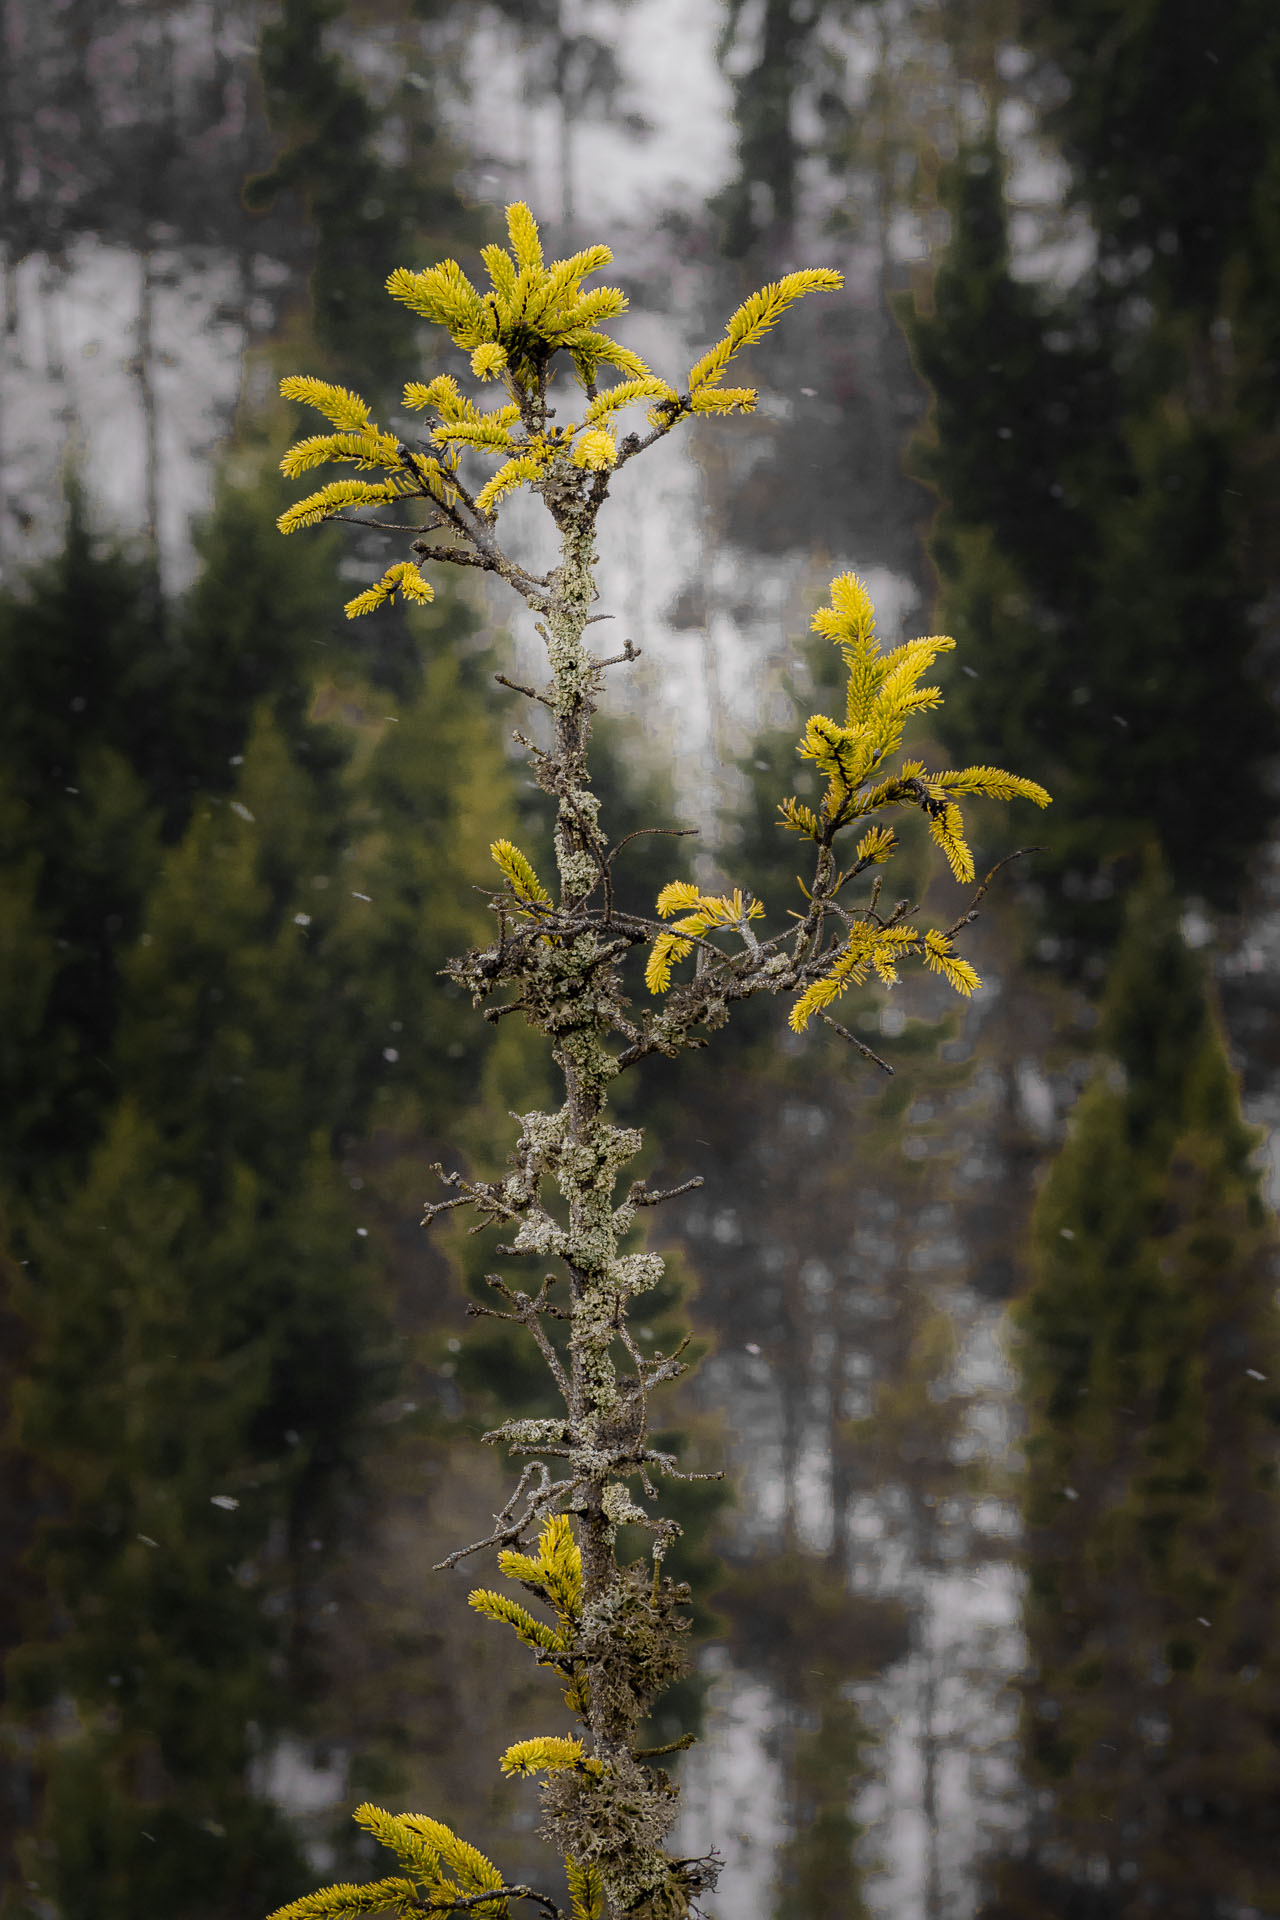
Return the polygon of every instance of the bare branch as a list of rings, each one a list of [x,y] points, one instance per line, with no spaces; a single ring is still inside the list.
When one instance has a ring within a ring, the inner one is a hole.
[[[495,673],[494,678],[496,682],[531,699],[541,702],[545,706],[552,709],[553,703],[548,700],[545,695],[535,689],[513,681],[503,673]]]
[[[654,1465],[667,1477],[686,1482],[718,1482],[727,1477],[724,1470],[706,1473],[702,1472],[685,1472],[676,1465],[675,1456],[655,1450],[646,1450],[642,1457],[646,1463]]]
[[[409,533],[421,534],[437,530],[444,522],[437,518],[421,526],[407,526],[402,523],[385,522],[341,513],[336,513],[325,517],[330,523],[354,525],[402,534]],[[441,550],[447,554],[453,550]]]
[[[617,664],[632,662],[642,657],[642,649],[635,647],[629,638],[625,643],[622,651],[614,655],[602,658],[597,658],[592,662],[598,669]]]
[[[641,1760],[652,1759],[687,1750],[697,1743],[697,1735],[690,1733],[686,1733],[677,1739],[660,1746],[648,1748],[638,1748],[634,1750],[634,1758]]]
[[[443,1900],[428,1899],[424,1901],[409,1903],[412,1911],[430,1915],[469,1911],[493,1904],[502,1899],[528,1899],[539,1905],[545,1913],[557,1920],[566,1920],[563,1912],[550,1897],[524,1885],[505,1885],[472,1895],[455,1895]]]
[[[518,1545],[527,1531],[546,1517],[558,1501],[577,1490],[577,1479],[552,1480],[543,1461],[531,1460],[523,1469],[516,1488],[506,1505],[495,1518],[495,1529],[488,1537],[463,1548],[456,1550],[435,1566],[436,1571],[449,1570],[474,1553],[496,1546],[503,1547]],[[540,1486],[529,1495],[524,1513],[517,1520],[512,1517],[521,1498],[525,1496],[531,1480],[536,1474],[541,1476]]]
[[[976,916],[976,910],[998,873],[1006,866],[1020,858],[1046,850],[1041,845],[1018,849],[1001,859],[988,873],[973,897],[965,913],[946,933],[946,937],[950,938]]]
[[[508,1014],[521,1010],[528,1004],[525,1000],[520,1000],[485,1009],[483,1015],[485,1020],[495,1024]]]
[[[493,571],[500,571],[495,561],[489,556],[462,548],[428,546],[425,542],[415,541],[410,548],[419,559],[434,563],[450,563]]]
[[[614,464],[614,473],[638,454],[646,450],[671,431],[681,417],[690,412],[690,396],[684,395],[670,406],[668,418],[643,438],[633,434],[628,435],[621,443],[618,457]]]
[[[452,1208],[464,1206],[471,1204],[469,1196],[460,1196],[438,1203],[424,1202],[424,1214],[420,1225],[429,1226],[438,1214]]]
[[[695,1176],[680,1185],[667,1189],[659,1189],[649,1190],[643,1181],[639,1181],[632,1184],[627,1197],[628,1203],[635,1206],[652,1206],[702,1187],[705,1183],[703,1176]]]
[[[818,1015],[820,1020],[853,1046],[865,1057],[883,1070],[886,1074],[893,1076],[896,1070],[872,1049],[849,1030],[820,1009]]]
[[[623,837],[614,847],[607,857],[610,862],[632,840],[643,835],[654,834],[669,837],[681,837],[698,836],[699,828],[677,829],[661,827],[649,827],[634,830]]]
[[[513,1298],[516,1310],[512,1317],[518,1319],[530,1332],[568,1408],[572,1399],[572,1386],[559,1357],[539,1322],[539,1316],[548,1309],[539,1304],[546,1292],[547,1283],[545,1280],[539,1295],[533,1298],[521,1291],[508,1296]],[[495,1276],[485,1276],[493,1285]]]

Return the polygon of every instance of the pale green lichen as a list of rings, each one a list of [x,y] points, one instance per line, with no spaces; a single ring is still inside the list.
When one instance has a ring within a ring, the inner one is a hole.
[[[486,1443],[502,1442],[532,1448],[564,1445],[569,1437],[564,1420],[544,1419],[520,1419],[506,1422],[482,1435]]]
[[[665,1264],[660,1254],[643,1252],[621,1256],[612,1262],[609,1271],[609,1278],[619,1295],[626,1297],[635,1297],[657,1286],[663,1276]]]
[[[605,1486],[602,1496],[602,1509],[614,1528],[627,1523],[637,1523],[643,1526],[647,1524],[650,1517],[645,1510],[637,1506],[624,1482],[612,1481]]]
[[[527,1218],[521,1222],[512,1244],[516,1252],[534,1254],[542,1257],[565,1256],[569,1253],[569,1238],[564,1229],[546,1215],[533,1218]]]

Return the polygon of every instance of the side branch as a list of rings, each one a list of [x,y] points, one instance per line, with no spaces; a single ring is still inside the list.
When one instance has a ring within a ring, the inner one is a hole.
[[[622,651],[611,656],[600,658],[595,658],[591,663],[597,668],[602,668],[616,664],[629,663],[639,659],[642,655],[642,649],[636,648],[629,638],[625,642]]]
[[[553,1920],[566,1920],[563,1912],[550,1897],[524,1885],[504,1885],[478,1894],[453,1896],[443,1900],[429,1900],[412,1903],[412,1911],[428,1915],[472,1911],[492,1904],[501,1899],[526,1899],[534,1902]]]
[[[498,1317],[524,1326],[531,1334],[568,1407],[572,1397],[571,1384],[560,1359],[540,1322],[542,1316],[549,1313],[558,1318],[569,1318],[565,1311],[554,1307],[546,1298],[549,1285],[554,1284],[554,1276],[547,1276],[537,1296],[511,1289],[500,1275],[486,1274],[485,1281],[512,1304],[512,1312],[506,1313],[471,1302],[466,1309],[470,1317]]]
[[[700,830],[696,828],[680,829],[660,827],[648,827],[634,830],[623,837],[613,848],[607,857],[610,863],[622,849],[634,839],[643,835],[654,834],[669,837],[685,837],[696,836]],[[601,662],[602,665],[610,662]]]
[[[840,1023],[819,1009],[818,1016],[820,1020],[853,1046],[866,1058],[882,1069],[887,1075],[894,1076],[895,1069],[872,1049]]]
[[[988,873],[974,895],[965,914],[947,930],[947,938],[952,937],[975,918],[977,908],[997,875],[1004,867],[1022,857],[1045,851],[1042,845],[1017,849],[1000,860]]]
[[[528,698],[538,701],[554,711],[553,703],[543,694],[531,687],[515,682],[503,673],[495,673],[494,678],[497,683]]]
[[[652,1206],[702,1187],[705,1183],[703,1176],[695,1176],[680,1185],[667,1189],[648,1189],[644,1181],[633,1182],[627,1196],[627,1204],[635,1206]]]
[[[497,561],[486,554],[460,547],[448,547],[434,546],[416,539],[411,545],[411,551],[421,560],[445,562],[494,571],[500,571]]]
[[[517,1546],[531,1527],[545,1518],[560,1498],[573,1491],[577,1483],[572,1479],[552,1482],[549,1471],[541,1460],[527,1462],[509,1500],[495,1519],[495,1529],[486,1538],[456,1550],[434,1566],[435,1571],[450,1570],[470,1555],[488,1548]],[[529,1493],[525,1510],[518,1519],[513,1517],[521,1498],[525,1496],[535,1476],[540,1476],[538,1487]]]

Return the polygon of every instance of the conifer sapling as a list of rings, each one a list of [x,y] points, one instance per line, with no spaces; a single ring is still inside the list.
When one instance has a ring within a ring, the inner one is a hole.
[[[676,1458],[649,1443],[649,1395],[685,1371],[680,1352],[643,1354],[628,1328],[628,1307],[661,1279],[662,1258],[630,1247],[640,1210],[702,1183],[661,1191],[618,1183],[642,1136],[607,1119],[610,1082],[648,1058],[703,1046],[734,1004],[762,991],[788,997],[795,1032],[817,1019],[875,1059],[827,1010],[848,987],[919,961],[967,996],[979,981],[954,944],[977,899],[948,928],[919,928],[905,900],[881,910],[882,869],[894,858],[893,809],[919,809],[958,882],[975,878],[959,806],[966,794],[1049,801],[1036,782],[984,766],[935,773],[897,754],[907,721],[942,700],[923,676],[952,640],[922,637],[883,652],[863,583],[843,573],[812,624],[841,650],[848,672],[845,716],[813,715],[798,748],[827,780],[817,808],[784,798],[779,824],[813,845],[812,870],[790,925],[769,934],[763,904],[738,888],[716,896],[680,879],[662,888],[653,918],[620,911],[612,890],[615,858],[587,769],[591,724],[607,669],[638,657],[631,644],[604,658],[585,645],[595,599],[596,521],[614,480],[627,463],[693,417],[751,412],[756,391],[724,384],[729,365],[805,294],[839,289],[842,276],[825,268],[792,273],[752,294],[677,388],[604,330],[628,305],[620,289],[582,285],[612,260],[602,245],[547,265],[530,209],[508,208],[509,247],[482,250],[490,287],[481,293],[455,262],[390,274],[388,291],[468,353],[475,381],[500,383],[502,402],[485,411],[447,374],[405,386],[404,406],[430,423],[412,444],[376,425],[358,395],[306,375],[285,379],[282,393],[319,410],[332,430],[298,442],[281,462],[288,476],[337,462],[374,477],[331,480],[280,517],[282,533],[337,518],[411,537],[409,551],[347,605],[351,618],[433,595],[423,567],[463,564],[501,576],[534,614],[549,662],[548,682],[522,691],[551,716],[551,746],[525,740],[536,784],[555,802],[555,894],[511,840],[495,841],[494,943],[454,959],[449,970],[493,1022],[515,1012],[548,1040],[566,1092],[559,1111],[526,1113],[502,1181],[442,1175],[451,1196],[427,1205],[425,1221],[460,1206],[507,1235],[498,1257],[553,1265],[533,1293],[498,1273],[487,1277],[502,1305],[471,1308],[527,1328],[565,1404],[561,1417],[508,1421],[486,1437],[524,1462],[493,1530],[442,1563],[496,1549],[499,1573],[538,1604],[537,1613],[505,1591],[476,1590],[469,1604],[510,1628],[556,1681],[580,1732],[520,1741],[497,1760],[506,1774],[543,1776],[543,1835],[563,1858],[574,1919],[683,1916],[715,1879],[715,1857],[676,1858],[664,1846],[676,1815],[676,1788],[636,1737],[647,1708],[682,1673],[686,1591],[662,1571],[677,1526],[660,1512],[658,1482],[685,1477]],[[355,1817],[397,1856],[399,1873],[363,1886],[337,1886],[285,1907],[276,1920],[387,1912],[506,1914],[517,1899],[560,1917],[552,1894],[507,1882],[494,1864],[435,1819],[363,1806]],[[521,487],[540,497],[558,533],[558,564],[539,575],[498,542],[500,504]],[[624,1522],[652,1534],[652,1562],[619,1563],[614,1540]],[[632,1005],[628,961],[644,948],[646,1000]],[[418,525],[369,514],[417,504]],[[644,431],[624,428],[643,409]]]

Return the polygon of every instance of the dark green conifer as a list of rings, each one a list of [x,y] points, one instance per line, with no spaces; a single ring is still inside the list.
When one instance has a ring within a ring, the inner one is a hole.
[[[425,101],[404,81],[394,106],[406,151],[398,164],[388,164],[378,151],[377,138],[383,118],[342,56],[324,38],[345,14],[344,0],[285,0],[278,17],[263,27],[259,57],[269,123],[283,144],[272,168],[247,180],[244,197],[251,211],[267,211],[281,192],[297,194],[316,236],[310,289],[315,337],[359,385],[380,394],[389,371],[414,357],[415,333],[411,320],[381,299],[389,261],[415,254],[421,233],[476,236],[474,216],[467,213]]]
[[[204,567],[185,605],[159,620],[125,561],[84,543],[8,609],[14,705],[31,712],[34,741],[10,765],[3,992],[15,1090],[43,1091],[47,1133],[11,1102],[27,1151],[8,1194],[16,1253],[5,1296],[26,1373],[2,1466],[17,1491],[25,1583],[5,1640],[20,1639],[6,1732],[21,1760],[10,1775],[24,1833],[17,1903],[52,1899],[63,1916],[132,1914],[140,1900],[196,1916],[267,1910],[301,1872],[296,1838],[263,1796],[263,1770],[278,1739],[324,1731],[314,1612],[351,1481],[366,1451],[370,1401],[390,1389],[380,1233],[357,1235],[355,1206],[374,1223],[404,1207],[393,1150],[367,1184],[350,1153],[372,1122],[414,1146],[456,1109],[458,1064],[480,1076],[482,1046],[454,1043],[457,1008],[435,970],[479,925],[460,875],[483,870],[510,784],[500,743],[480,704],[481,654],[467,647],[468,619],[449,598],[415,618],[428,660],[402,624],[373,685],[354,666],[330,552],[281,555],[254,478],[225,487],[199,545]],[[118,913],[97,998],[70,995],[55,1021],[47,985],[73,937],[100,956],[80,924],[89,878]],[[63,754],[80,809],[50,833],[39,807],[40,752]],[[62,696],[75,653],[65,585],[84,574],[77,600],[96,702],[74,710]],[[91,1043],[103,1081],[81,1131],[57,1132]],[[150,670],[146,716],[135,688]]]
[[[962,155],[948,178],[953,240],[935,285],[935,312],[907,320],[917,364],[936,396],[932,433],[918,451],[919,468],[941,495],[932,548],[943,583],[939,618],[972,663],[968,696],[949,710],[948,733],[960,753],[992,713],[1000,714],[1002,751],[1034,766],[1065,802],[1048,826],[1059,877],[1058,919],[1064,929],[1095,945],[1114,929],[1109,870],[1156,838],[1179,886],[1222,906],[1236,900],[1272,816],[1264,772],[1277,742],[1276,715],[1255,677],[1257,558],[1247,552],[1237,502],[1265,447],[1264,414],[1255,385],[1202,377],[1201,359],[1221,330],[1231,281],[1202,291],[1205,312],[1183,309],[1180,285],[1169,279],[1142,286],[1143,306],[1119,299],[1108,274],[1050,294],[1011,276],[1000,155],[991,140]],[[1202,828],[1205,795],[1240,827],[1222,843]],[[1257,251],[1260,229],[1240,240]]]
[[[163,623],[149,570],[91,536],[79,490],[71,490],[66,544],[19,589],[0,596],[0,672],[6,692],[0,707],[0,882],[4,903],[0,956],[0,1131],[6,1182],[26,1188],[49,1152],[73,1155],[87,1149],[112,1090],[107,1065],[117,997],[116,947],[136,933],[139,909],[158,857],[158,802],[168,750],[155,708],[164,704],[165,654]]]
[[[1280,1689],[1273,1622],[1280,1597],[1280,1513],[1276,1477],[1280,1337],[1274,1320],[1276,1234],[1259,1196],[1252,1131],[1246,1128],[1203,968],[1182,940],[1169,881],[1155,868],[1134,895],[1108,989],[1103,1038],[1112,1063],[1097,1072],[1040,1199],[1035,1217],[1036,1280],[1017,1311],[1020,1362],[1028,1407],[1026,1516],[1030,1674],[1025,1693],[1024,1747],[1035,1798],[1026,1859],[1002,1869],[992,1913],[1168,1914],[1178,1920],[1247,1907],[1272,1912],[1280,1895],[1273,1840],[1280,1804],[1276,1731]]]

